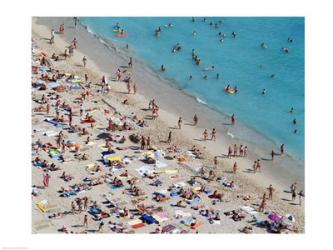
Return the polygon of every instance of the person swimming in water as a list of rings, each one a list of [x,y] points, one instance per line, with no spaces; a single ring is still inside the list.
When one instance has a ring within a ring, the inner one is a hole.
[[[181,47],[179,43],[178,43],[173,47],[172,51],[173,53],[181,51]]]
[[[218,72],[216,75],[216,79],[219,79],[219,75],[220,76]]]
[[[231,119],[231,125],[235,125],[236,119],[235,120],[235,116],[236,115],[232,114]]]
[[[293,125],[296,125],[297,122],[295,117],[293,120]]]
[[[192,22],[195,22],[195,18],[193,16],[192,18]]]
[[[293,113],[294,112],[294,108],[292,106],[291,109],[290,108],[289,113]]]
[[[197,34],[198,33],[194,30],[192,33],[193,36],[196,36]]]
[[[293,42],[293,39],[290,37],[288,37],[288,42],[291,43]]]
[[[267,46],[264,41],[263,43],[262,41],[261,46],[263,49],[267,49]]]
[[[208,78],[206,74],[203,78],[204,80],[208,80],[206,79]]]
[[[228,84],[225,89],[228,93],[229,88],[230,90],[230,85]]]
[[[235,40],[236,37],[236,34],[233,30],[232,35],[232,36]]]
[[[264,95],[266,94],[266,89],[265,88],[263,89],[261,94]]]
[[[270,78],[274,78],[275,76],[275,74],[271,74],[270,77]]]
[[[194,59],[195,55],[195,49],[193,47],[192,52],[192,59]]]
[[[285,47],[283,47],[282,50],[283,52],[288,53],[289,53],[289,48]]]
[[[190,75],[189,78],[189,80],[192,80],[192,75]]]
[[[163,64],[162,63],[160,70],[161,68],[162,73],[163,72],[166,70]]]

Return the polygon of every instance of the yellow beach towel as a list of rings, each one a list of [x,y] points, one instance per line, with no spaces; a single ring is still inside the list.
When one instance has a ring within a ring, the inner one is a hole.
[[[42,212],[44,213],[47,212],[47,205],[48,201],[46,200],[47,199],[43,200],[37,203],[36,205],[41,211]]]

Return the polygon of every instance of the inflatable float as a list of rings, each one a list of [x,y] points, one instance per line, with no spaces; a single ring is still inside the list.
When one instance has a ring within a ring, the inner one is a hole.
[[[128,36],[127,33],[118,33],[117,32],[116,37],[123,38]]]
[[[233,94],[237,93],[237,89],[236,88],[228,87],[226,86],[224,89],[227,93],[232,94]]]

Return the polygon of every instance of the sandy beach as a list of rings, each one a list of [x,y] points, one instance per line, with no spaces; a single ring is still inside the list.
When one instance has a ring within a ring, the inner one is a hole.
[[[304,232],[304,204],[298,205],[298,196],[295,201],[291,201],[290,185],[297,181],[297,191],[304,190],[304,181],[293,167],[280,167],[294,164],[288,155],[276,156],[274,161],[261,160],[261,173],[254,173],[251,167],[256,159],[271,158],[264,150],[228,136],[238,126],[222,125],[230,120],[199,104],[193,98],[166,84],[162,78],[147,68],[137,59],[133,58],[133,68],[127,68],[129,51],[107,47],[80,25],[74,28],[72,18],[32,18],[32,64],[35,71],[32,75],[32,132],[33,152],[32,181],[34,194],[32,198],[32,233],[56,233],[60,230],[70,233],[150,233],[159,231],[183,233],[264,233],[271,232],[270,225],[264,223],[269,217],[282,215],[288,226],[280,231],[284,233]],[[122,164],[113,166],[101,162],[102,152],[108,151],[104,143],[112,135],[112,156],[119,156]],[[249,146],[247,157],[236,156],[227,157],[228,147],[236,144]],[[140,143],[133,143],[128,137],[133,134],[150,138],[151,149],[140,149]],[[78,42],[73,55],[65,60],[62,55],[75,36]],[[61,82],[65,89],[37,89],[39,79],[49,87],[50,82]],[[122,80],[129,75],[137,88],[137,94],[127,94],[127,84]],[[159,107],[158,118],[152,119],[148,105],[154,97]],[[264,211],[258,211],[265,192],[267,196],[270,183],[274,189],[272,200],[266,199]],[[81,130],[68,131],[68,105],[72,108],[73,118],[72,125],[78,125]],[[203,140],[203,131],[207,128],[209,136],[212,128],[217,128],[216,141]],[[112,119],[113,124],[126,122],[130,128],[109,130],[108,119]],[[55,170],[48,171],[35,161],[36,157],[55,165]],[[51,28],[57,30],[63,22],[65,30],[64,34],[55,33],[54,44],[50,44]],[[61,130],[66,144],[64,152],[57,147],[57,139]],[[111,90],[105,93],[101,84],[102,75],[106,77]],[[51,123],[57,112],[65,117],[63,123]],[[42,74],[63,76],[55,81],[42,79]],[[87,197],[87,207],[82,209],[75,200]],[[133,195],[130,183],[131,179],[139,189],[138,195]],[[147,152],[157,158],[154,163],[147,163]],[[192,118],[195,113],[199,116],[198,126],[193,126]],[[64,161],[52,155],[52,149],[63,155]],[[192,199],[179,195],[179,190],[189,192]],[[201,152],[199,159],[191,150],[193,146]],[[122,72],[120,81],[115,80],[118,67]],[[47,61],[47,69],[41,69],[42,58]],[[81,123],[91,115],[94,123]],[[50,177],[49,184],[45,186],[45,177],[46,171]],[[176,125],[180,116],[183,120],[181,129]],[[170,130],[172,134],[171,144],[166,142]],[[82,59],[85,55],[88,66],[83,67]],[[138,120],[145,120],[145,126],[138,126]],[[152,216],[159,224],[147,222]],[[54,53],[60,57],[57,61],[50,57]],[[211,197],[214,191],[224,197]],[[237,162],[237,172],[233,174],[233,165]],[[84,225],[84,215],[88,217],[88,225]],[[148,171],[148,176],[143,176],[141,170]],[[122,185],[114,185],[115,177]],[[88,159],[79,160],[85,153]],[[80,150],[71,150],[76,144]],[[217,157],[218,163],[214,165],[214,157]],[[86,128],[87,134],[82,133],[82,128]],[[45,111],[48,103],[51,110]],[[88,96],[81,97],[88,90]],[[84,81],[86,73],[89,81]],[[98,230],[102,220],[104,225]],[[151,185],[158,180],[157,186]],[[192,183],[190,177],[196,177]],[[141,219],[144,214],[148,219]],[[64,178],[60,178],[64,171]]]

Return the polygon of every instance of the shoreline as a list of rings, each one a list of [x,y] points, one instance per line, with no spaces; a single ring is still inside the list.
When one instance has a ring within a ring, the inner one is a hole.
[[[138,84],[138,93],[144,93],[146,99],[151,99],[157,96],[159,97],[158,101],[162,109],[174,114],[178,114],[185,120],[191,121],[194,112],[198,112],[201,119],[199,125],[202,129],[215,127],[217,130],[217,136],[230,145],[247,143],[250,150],[250,155],[251,159],[270,158],[269,151],[275,147],[275,143],[265,136],[261,134],[253,128],[249,128],[245,125],[241,123],[237,124],[237,129],[230,126],[225,126],[224,123],[229,123],[229,119],[226,114],[220,112],[208,105],[204,105],[198,102],[196,97],[183,91],[170,81],[164,78],[139,59],[133,58],[134,65],[133,74],[133,80]],[[127,65],[129,55],[125,49],[118,48],[113,42],[110,47],[109,41],[103,41],[107,44],[100,42],[101,37],[96,34],[90,33],[84,25],[81,24],[76,27],[75,34],[70,31],[74,30],[69,28],[64,36],[65,42],[70,42],[74,35],[77,37],[79,42],[78,51],[84,50],[84,52],[106,75],[113,76],[118,68],[113,65]],[[282,160],[276,157],[275,163],[266,165],[274,165],[269,168],[270,173],[266,173],[271,180],[278,181],[279,185],[287,185],[295,180],[304,188],[304,162],[294,158],[286,152]],[[40,19],[36,22],[46,25],[49,29],[57,27],[62,22],[67,23],[71,23],[72,19],[68,18],[61,19],[54,18],[44,23]],[[226,134],[229,132],[237,138],[231,138]],[[93,45],[94,53],[87,48]],[[261,139],[259,143],[253,143],[257,138]],[[227,149],[221,150],[220,153],[226,153]],[[264,145],[260,144],[264,140],[266,141]],[[269,148],[266,153],[263,149]],[[177,104],[182,102],[182,106]],[[241,134],[238,138],[237,134]]]
[[[206,106],[209,110],[213,111],[211,116],[218,117],[221,123],[228,121],[231,114],[224,111],[222,107],[218,107],[206,102],[198,93],[192,93],[183,89],[179,84],[176,79],[164,75],[159,69],[154,69],[137,54],[133,49],[124,47],[117,43],[120,41],[100,35],[96,33],[87,25],[80,23],[80,26],[104,45],[109,48],[112,52],[116,52],[121,58],[128,62],[128,57],[133,57],[139,67],[141,67],[147,71],[146,73],[151,74],[164,84],[179,91],[182,96],[193,98],[198,104]],[[266,148],[279,148],[280,145],[277,138],[274,139],[267,134],[263,133],[257,128],[242,121],[238,121],[238,129],[234,131],[236,139],[250,143],[254,145],[259,149]],[[298,167],[304,168],[304,145],[303,148],[303,154],[294,149],[290,150],[285,153],[290,159],[289,163],[285,164],[291,166],[298,165],[293,172],[299,175],[301,170]],[[152,84],[148,83],[144,90],[145,94],[149,93],[149,90]],[[263,150],[257,150],[259,154],[265,154]],[[258,143],[254,144],[254,138],[258,139]],[[166,103],[167,109],[169,108],[170,104]],[[210,126],[214,123],[210,122],[207,126]],[[223,130],[223,125],[219,127]],[[151,93],[149,97],[152,97]]]
[[[128,63],[122,58],[117,57],[116,53],[113,54],[111,50],[105,56],[110,58],[100,58],[99,63],[96,63],[95,57],[99,55],[96,50],[94,54],[88,53],[92,50],[85,50],[84,47],[90,47],[89,39],[94,38],[87,36],[89,33],[83,28],[82,28],[86,33],[76,30],[75,33],[79,42],[78,49],[74,54],[80,54],[84,51],[83,55],[87,55],[89,68],[93,64],[92,71],[99,69],[95,72],[110,72],[99,67],[103,62],[107,61],[109,62],[104,64],[104,68],[112,68],[111,75],[116,71],[117,65],[123,65]],[[246,178],[255,183],[261,188],[267,187],[270,182],[279,190],[279,195],[281,198],[282,190],[288,189],[289,185],[291,184],[290,179],[296,180],[287,173],[283,177],[281,169],[274,169],[275,165],[279,165],[279,161],[277,159],[271,167],[264,166],[264,173],[259,175],[251,176],[248,174],[241,174],[241,178]],[[148,104],[145,86],[140,81],[140,74],[146,74],[145,68],[141,71],[134,66],[139,72],[134,73],[135,76],[139,75],[139,77],[134,77],[139,87],[137,95],[128,97],[128,95],[121,94],[121,89],[125,90],[125,85],[115,82],[111,84],[112,89],[116,89],[116,94],[125,97],[134,102],[134,106],[144,107]],[[208,106],[198,104],[196,100],[192,97],[188,96],[186,102],[192,105],[195,103],[194,110],[207,111],[207,114],[198,116],[201,118],[200,123],[200,127],[195,127],[185,126],[180,135],[188,138],[186,140],[193,141],[193,134],[197,134],[200,137],[204,127],[212,128],[209,126],[203,126],[202,120],[214,113]],[[223,133],[218,133],[217,140],[220,141],[215,143],[210,141],[205,144],[199,143],[203,148],[207,148],[208,153],[211,155],[221,155],[221,153],[226,153],[227,146],[235,143],[239,144],[239,142],[231,139]],[[166,106],[160,98],[157,100],[161,107],[160,118],[167,126],[171,127],[176,125],[178,116],[177,114],[181,114],[185,106],[171,107]],[[173,89],[169,86],[163,89],[167,97],[171,93],[183,94],[177,89]],[[242,169],[251,167],[248,159],[238,159]],[[70,29],[66,29],[64,41],[68,42],[68,41],[72,35]],[[190,114],[182,116],[184,117],[184,123],[191,121],[192,112],[186,112]],[[230,168],[230,161],[223,159],[224,162],[226,160],[224,168]],[[303,184],[302,180],[297,180],[302,188]],[[154,75],[150,76],[145,76],[149,79],[154,79]],[[159,82],[157,88],[163,85],[163,82]],[[255,154],[250,153],[249,158],[254,157]],[[94,46],[103,47],[101,43],[98,46],[95,42]],[[63,38],[57,36],[56,41]],[[145,92],[145,97],[140,94]],[[88,42],[83,38],[87,37]],[[213,118],[211,122],[216,122]],[[198,144],[198,142],[192,142],[194,144]],[[33,31],[36,32],[33,25]],[[249,150],[251,152],[252,148],[251,146]],[[276,174],[282,174],[280,177]],[[221,140],[224,143],[221,145]],[[134,64],[136,61],[134,58]],[[166,101],[169,99],[163,99]]]

